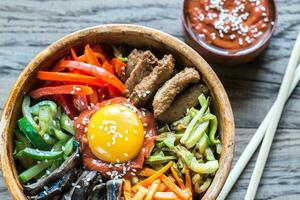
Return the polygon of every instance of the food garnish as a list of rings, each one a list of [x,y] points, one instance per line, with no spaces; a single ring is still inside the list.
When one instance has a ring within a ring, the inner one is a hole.
[[[42,83],[40,87],[29,92],[29,96],[25,95],[21,106],[23,115],[17,122],[18,128],[15,132],[15,159],[18,164],[19,178],[24,188],[24,193],[34,199],[51,199],[59,196],[65,199],[96,199],[103,198],[110,199],[141,200],[145,199],[172,200],[182,199],[189,200],[202,195],[210,185],[213,177],[219,167],[218,159],[222,146],[217,134],[217,118],[210,110],[210,100],[207,87],[200,83],[201,77],[198,71],[193,68],[186,68],[180,72],[174,70],[175,61],[172,55],[165,55],[159,60],[151,51],[133,50],[127,58],[122,47],[111,46],[110,51],[104,51],[100,45],[87,45],[83,48],[83,55],[78,55],[72,47],[69,55],[63,58],[49,71],[37,71],[37,77]],[[170,77],[177,72],[173,78]]]

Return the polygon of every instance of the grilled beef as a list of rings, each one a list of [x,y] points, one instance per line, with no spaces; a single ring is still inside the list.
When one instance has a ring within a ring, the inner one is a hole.
[[[208,95],[209,90],[208,89],[204,84],[200,84],[198,83],[189,87],[188,89],[176,96],[173,102],[169,108],[164,112],[160,115],[158,116],[158,120],[164,123],[171,123],[176,121],[180,119],[185,116],[187,109],[195,106],[199,104],[198,98],[202,93],[206,95]]]
[[[175,65],[173,56],[171,55],[165,55],[162,59],[158,61],[158,64],[149,75],[143,78],[140,83],[135,86],[132,93],[130,95],[130,99],[133,103],[134,105],[139,106],[143,106],[147,104],[150,100],[152,100],[154,95],[157,91],[171,76],[173,72],[174,66]]]
[[[149,75],[153,69],[157,64],[157,58],[148,50],[140,54],[139,56],[133,56],[135,53],[131,53],[128,60],[131,64],[130,65],[134,64],[135,62],[135,67],[134,65],[133,69],[130,69],[131,72],[128,78],[125,83],[127,89],[129,93],[130,94],[135,86],[145,77]],[[132,61],[131,59],[135,59],[137,61]],[[132,66],[129,67],[132,68]]]
[[[200,80],[200,76],[197,70],[193,68],[186,68],[177,74],[172,78],[166,82],[164,84],[158,91],[155,95],[154,98],[152,105],[153,107],[154,115],[156,118],[166,111],[167,109],[172,103],[177,94],[178,94],[182,91],[191,83],[195,83],[199,81]]]

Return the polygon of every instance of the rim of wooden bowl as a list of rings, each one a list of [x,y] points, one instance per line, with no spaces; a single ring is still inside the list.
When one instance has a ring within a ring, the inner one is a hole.
[[[199,54],[186,44],[178,39],[166,33],[150,28],[138,25],[120,24],[109,24],[107,25],[101,25],[88,28],[72,33],[60,39],[49,46],[37,55],[26,67],[22,72],[11,90],[6,103],[0,125],[1,143],[1,164],[3,177],[10,192],[15,199],[27,199],[23,192],[22,185],[19,183],[12,154],[13,154],[12,135],[12,129],[14,126],[12,119],[14,115],[14,106],[18,98],[21,94],[32,73],[41,67],[42,62],[49,58],[54,54],[63,49],[71,46],[83,38],[94,37],[98,35],[110,33],[144,37],[151,41],[160,43],[175,51],[189,61],[199,70],[213,97],[214,104],[216,110],[220,111],[218,117],[221,122],[219,126],[222,130],[221,136],[222,140],[222,152],[220,158],[220,167],[215,176],[211,185],[202,198],[203,199],[215,199],[222,188],[229,173],[233,159],[235,142],[235,129],[233,115],[229,99],[223,86],[215,73],[209,65]]]

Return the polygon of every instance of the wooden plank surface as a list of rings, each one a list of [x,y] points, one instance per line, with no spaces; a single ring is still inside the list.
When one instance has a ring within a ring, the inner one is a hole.
[[[24,67],[37,53],[56,40],[69,33],[79,29],[100,24],[115,23],[125,23],[145,25],[162,30],[184,41],[180,18],[181,14],[181,0],[153,0],[149,1],[135,0],[120,0],[116,1],[106,0],[91,0],[87,1],[63,0],[40,1],[36,0],[0,0],[0,116],[10,88]],[[234,112],[237,129],[237,144],[235,160],[239,156],[272,104],[276,97],[289,56],[298,31],[300,30],[300,0],[276,0],[278,9],[279,17],[277,29],[269,47],[255,62],[236,67],[213,66],[224,85],[230,98]],[[299,137],[300,127],[300,87],[298,86],[286,106],[274,143],[258,193],[257,199],[300,199],[300,141]],[[245,171],[228,199],[242,199],[245,193],[254,164],[254,159]],[[2,200],[11,198],[0,176],[0,196]]]

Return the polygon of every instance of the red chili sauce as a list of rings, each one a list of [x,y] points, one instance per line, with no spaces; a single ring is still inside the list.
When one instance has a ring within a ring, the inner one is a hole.
[[[144,141],[143,146],[139,154],[132,160],[128,161],[124,163],[108,163],[98,158],[94,155],[89,147],[87,138],[86,134],[87,126],[92,115],[102,107],[109,105],[116,104],[121,104],[130,107],[134,107],[126,98],[120,97],[115,98],[111,99],[99,103],[91,109],[86,111],[82,112],[79,116],[75,121],[76,134],[76,138],[80,143],[80,150],[82,155],[83,161],[85,167],[91,170],[95,170],[100,172],[102,176],[109,179],[120,178],[128,178],[134,175],[143,168],[145,158],[149,157],[154,144],[155,137],[157,133],[156,124],[153,114],[145,110],[136,109],[137,114],[143,123],[145,132]]]
[[[189,0],[186,6],[187,16],[193,31],[200,39],[211,45],[222,49],[233,50],[240,50],[257,44],[262,38],[266,32],[268,32],[274,24],[271,19],[269,0]]]

